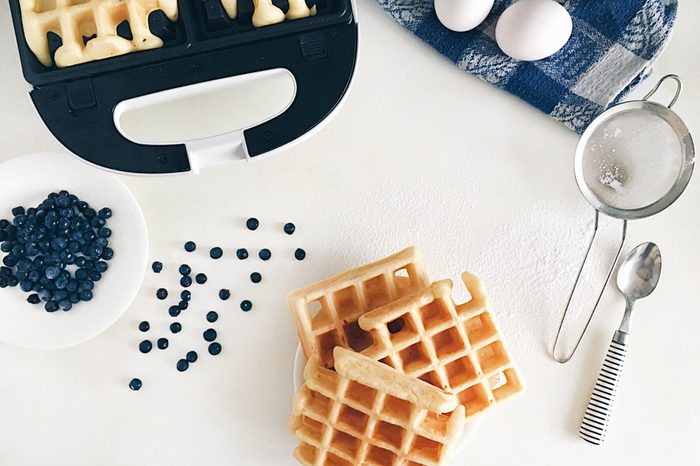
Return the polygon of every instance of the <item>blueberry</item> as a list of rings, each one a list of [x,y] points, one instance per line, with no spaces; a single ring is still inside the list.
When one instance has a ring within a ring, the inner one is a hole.
[[[69,282],[69,278],[63,275],[61,275],[55,280],[55,284],[58,289],[64,289],[68,286]]]
[[[55,238],[50,242],[51,246],[55,251],[59,251],[67,248],[68,244],[68,240],[66,238],[60,237],[56,237],[58,238]]]
[[[194,351],[189,351],[186,355],[186,359],[189,363],[193,363],[197,361],[198,357],[197,353]]]
[[[76,304],[80,302],[81,300],[80,296],[79,294],[75,292],[71,292],[70,294],[69,292],[69,299],[72,304]]]
[[[20,206],[19,206],[12,209],[11,212],[13,216],[22,215],[26,214],[25,213],[25,211],[24,207]]]
[[[248,258],[249,256],[247,249],[243,248],[239,248],[241,249],[237,249],[236,254],[238,259],[240,260],[244,260]]]
[[[189,366],[189,362],[188,361],[184,359],[181,359],[177,362],[176,367],[179,372],[183,372],[187,370]]]
[[[253,306],[251,301],[247,300],[243,300],[240,304],[241,311],[248,312],[252,309]]]
[[[64,299],[59,302],[59,307],[64,311],[70,311],[72,308],[72,304],[70,300],[68,299]]]
[[[191,273],[191,269],[189,265],[185,264],[182,264],[179,268],[179,273],[184,276],[188,275]]]
[[[98,213],[99,217],[103,219],[108,219],[112,217],[112,210],[109,208],[102,208]]]
[[[89,277],[89,272],[84,268],[79,268],[79,269],[75,271],[75,278],[78,280],[85,280]],[[166,293],[166,298],[167,296],[167,291]]]
[[[215,329],[209,328],[203,332],[203,337],[205,341],[210,342],[214,341],[216,339],[217,335],[217,333]]]
[[[219,292],[219,298],[224,301],[229,299],[231,295],[230,290],[226,289],[221,289]]]
[[[192,278],[189,276],[182,276],[180,280],[180,285],[184,288],[186,288],[192,285]]]
[[[90,218],[95,217],[97,214],[95,210],[89,207],[88,207],[84,209],[83,214],[85,217]]]
[[[192,241],[187,241],[184,245],[184,249],[188,252],[194,252],[196,249],[196,243]]]
[[[188,308],[189,302],[185,300],[181,300],[178,305],[178,306],[180,309],[181,310],[185,310]]]
[[[46,311],[49,312],[54,312],[58,311],[59,307],[58,303],[53,300],[49,300],[51,301],[46,302],[45,306],[44,306]]]
[[[210,250],[210,257],[213,259],[220,259],[223,255],[223,250],[219,247],[215,247]]]
[[[218,319],[218,315],[215,311],[211,311],[207,313],[206,318],[208,322],[213,323],[217,321]]]
[[[145,321],[142,321],[139,325],[139,327],[138,327],[141,332],[146,332],[150,329],[150,325],[149,322]]]
[[[103,227],[98,230],[97,234],[99,238],[106,238],[104,239],[111,237],[112,233],[112,229],[105,227]]]
[[[101,255],[101,258],[105,260],[110,260],[112,259],[114,255],[114,251],[111,248],[107,247],[105,247]]]
[[[105,223],[106,224],[105,220],[99,217],[93,217],[90,221],[91,226],[92,226],[99,229],[99,228],[104,227]]]
[[[258,219],[254,218],[250,218],[246,221],[246,225],[248,229],[252,231],[256,230],[259,226],[259,222]]]
[[[270,250],[266,248],[259,250],[259,258],[263,260],[264,261],[266,261],[270,259],[272,254]]]
[[[52,266],[53,267],[48,267],[45,272],[45,276],[50,280],[54,280],[59,276],[61,271],[58,267]]]
[[[198,284],[202,284],[206,283],[207,279],[207,277],[204,273],[200,273],[196,275],[195,279]]]
[[[283,231],[288,235],[292,235],[295,231],[296,228],[294,224],[292,223],[286,223],[283,228]]]
[[[159,338],[157,341],[157,347],[162,350],[164,350],[168,348],[169,342],[167,338]]]
[[[189,301],[191,298],[191,292],[187,290],[183,290],[180,295],[181,299],[187,301]]]
[[[182,325],[178,322],[173,322],[175,323],[170,324],[169,328],[172,333],[175,334],[179,333],[182,329]]]
[[[31,304],[38,304],[42,301],[41,300],[38,294],[34,293],[34,294],[29,295],[27,299],[27,302]]]
[[[250,274],[250,279],[252,283],[260,283],[262,279],[262,278],[261,274],[257,272],[254,272]]]
[[[139,344],[139,348],[140,352],[145,354],[151,351],[152,347],[152,343],[148,340],[144,340]]]
[[[163,268],[163,264],[161,262],[157,261],[154,261],[152,265],[152,269],[154,273],[159,273],[161,272]]]
[[[100,272],[96,270],[92,270],[89,274],[89,279],[93,281],[94,282],[100,281],[102,277],[102,275]]]
[[[218,342],[212,342],[208,347],[208,351],[211,355],[215,356],[221,353],[222,347]]]
[[[298,248],[295,251],[294,255],[297,260],[301,261],[305,259],[306,257],[306,253],[304,249]]]
[[[175,305],[170,307],[168,312],[171,317],[176,317],[180,315],[181,311],[180,307]]]
[[[22,280],[20,283],[20,289],[24,292],[29,292],[33,290],[34,284],[32,281],[28,280]]]
[[[51,291],[45,288],[39,290],[38,294],[41,300],[45,302],[46,302],[50,301],[53,295]]]
[[[166,289],[162,288],[161,288],[156,291],[156,296],[159,300],[163,300],[167,299],[168,295],[168,291]]]
[[[142,386],[142,382],[141,380],[137,378],[133,378],[130,382],[129,384],[129,388],[134,391],[136,391],[140,390]]]
[[[99,273],[104,273],[108,269],[108,265],[107,263],[102,261],[98,261],[95,265],[95,271]]]
[[[92,300],[93,296],[93,293],[89,290],[84,290],[79,293],[80,300],[86,302]]]

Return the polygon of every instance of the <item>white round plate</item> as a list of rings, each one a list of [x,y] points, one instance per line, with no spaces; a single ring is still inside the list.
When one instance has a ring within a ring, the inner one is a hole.
[[[293,371],[293,380],[295,391],[300,389],[304,383],[304,369],[306,365],[306,360],[300,345],[298,345],[296,350]],[[468,420],[465,425],[463,436],[460,442],[455,449],[455,453],[461,451],[466,446],[469,437],[476,428],[479,422],[479,418],[478,418]]]
[[[115,253],[102,279],[95,284],[93,301],[77,303],[71,311],[47,313],[41,305],[31,305],[26,300],[28,295],[17,287],[0,289],[0,341],[20,347],[40,349],[58,349],[76,345],[95,337],[110,326],[124,313],[135,297],[142,283],[148,257],[148,234],[143,214],[136,200],[128,189],[115,175],[92,168],[66,153],[38,153],[15,158],[0,164],[0,218],[11,220],[11,209],[16,206],[35,207],[50,193],[65,189],[87,202],[94,208],[111,207],[113,215],[106,224],[114,232],[108,241]]]

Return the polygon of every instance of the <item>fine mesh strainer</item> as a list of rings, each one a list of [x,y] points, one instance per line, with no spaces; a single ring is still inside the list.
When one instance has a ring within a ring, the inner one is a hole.
[[[592,319],[622,251],[626,237],[628,220],[645,218],[660,212],[676,201],[686,188],[693,172],[695,159],[695,149],[689,130],[683,122],[671,109],[678,99],[682,89],[682,82],[677,75],[667,75],[662,78],[650,92],[639,101],[629,101],[610,108],[592,122],[581,137],[576,150],[575,161],[575,175],[578,186],[585,199],[595,208],[595,222],[592,236],[566,305],[556,336],[552,350],[553,357],[560,363],[567,363],[576,351]],[[582,272],[587,262],[598,231],[600,213],[622,220],[622,237],[602,288],[584,326],[572,350],[564,355],[557,355],[559,340],[576,290],[579,284]],[[675,96],[667,106],[649,100],[666,80],[674,80],[677,86]]]

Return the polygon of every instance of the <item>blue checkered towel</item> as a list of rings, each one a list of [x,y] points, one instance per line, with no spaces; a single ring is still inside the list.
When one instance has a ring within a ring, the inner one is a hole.
[[[437,20],[432,0],[378,0],[381,5],[401,24],[464,70],[521,98],[577,132],[582,132],[592,120],[611,104],[616,102],[648,76],[651,66],[667,44],[677,13],[677,0],[573,0],[559,1],[573,16],[573,35],[564,48],[551,57],[537,62],[521,62],[511,59],[500,51],[494,39],[495,25],[502,12],[515,0],[496,0],[493,10],[484,23],[475,30],[459,33],[448,30]]]

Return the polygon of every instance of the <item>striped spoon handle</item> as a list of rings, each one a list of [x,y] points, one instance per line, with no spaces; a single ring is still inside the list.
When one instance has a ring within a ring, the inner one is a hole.
[[[582,421],[579,432],[582,439],[594,445],[600,445],[604,442],[618,385],[627,353],[627,334],[618,330],[614,336],[608,350]]]

